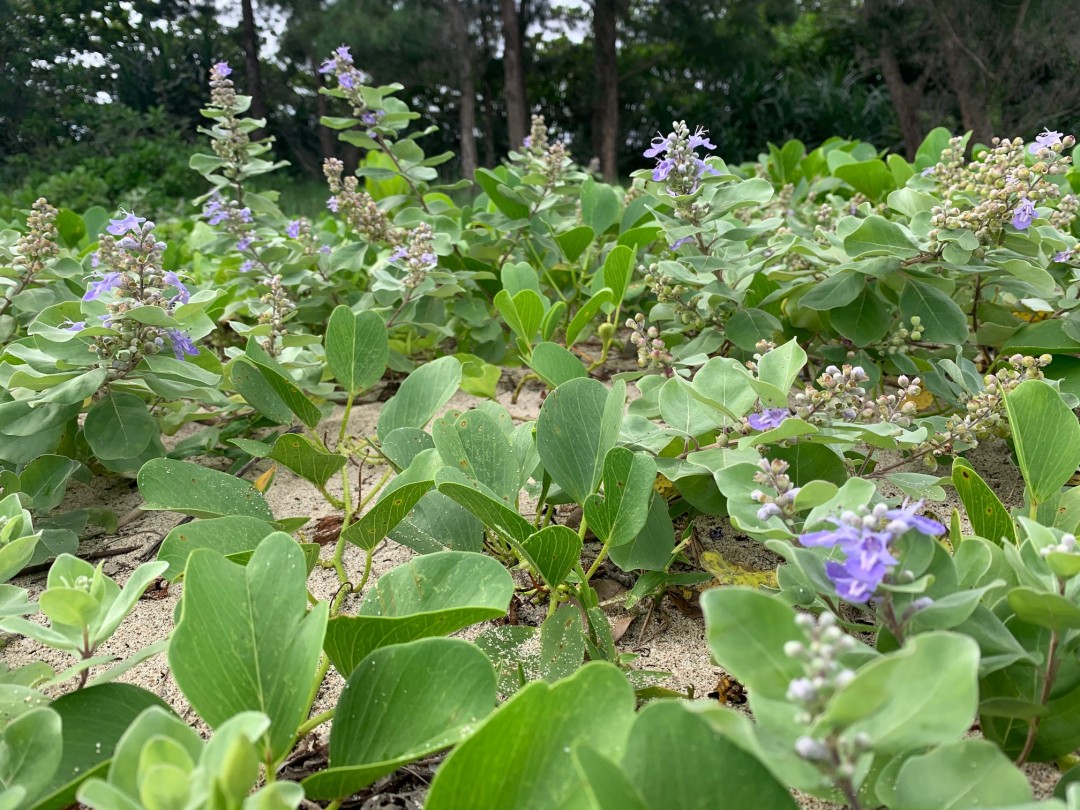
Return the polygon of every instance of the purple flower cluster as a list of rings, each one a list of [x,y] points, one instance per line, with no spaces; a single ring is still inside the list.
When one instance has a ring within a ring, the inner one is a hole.
[[[302,223],[301,220],[297,219],[289,222],[286,228],[286,235],[292,239],[296,239],[299,237]]]
[[[653,139],[649,148],[643,153],[646,158],[657,158],[657,163],[653,171],[652,179],[657,182],[669,182],[669,192],[676,196],[690,194],[695,190],[706,171],[718,176],[719,172],[699,158],[696,151],[699,147],[709,151],[717,149],[707,137],[707,131],[700,127],[691,135],[684,121],[673,123],[673,131],[666,136],[659,135]]]
[[[1054,262],[1063,263],[1068,262],[1072,259],[1073,253],[1073,247],[1059,252],[1054,256],[1053,260]]]
[[[223,61],[214,64],[211,69],[211,76],[212,80],[222,80],[230,76],[233,71],[227,62]]]
[[[800,538],[801,545],[808,547],[839,547],[845,554],[844,562],[830,561],[826,563],[826,571],[841,598],[856,604],[866,604],[898,562],[891,552],[891,545],[910,530],[929,537],[935,537],[945,532],[945,527],[935,520],[916,514],[922,508],[922,500],[891,509],[884,504],[878,504],[870,512],[863,508],[859,512],[849,511],[830,519],[836,528],[803,534]]]
[[[193,356],[199,354],[199,349],[190,338],[187,334],[178,329],[168,329],[164,331],[170,339],[175,358],[178,360],[185,360],[186,356]]]
[[[247,207],[241,208],[224,202],[220,196],[216,194],[204,205],[202,215],[210,225],[218,225],[224,223],[251,224],[253,220],[251,209]]]
[[[334,54],[323,62],[318,70],[321,75],[332,74],[337,78],[339,87],[346,90],[352,90],[356,88],[362,79],[360,73],[354,66],[354,61],[348,46],[342,45],[335,49]]]

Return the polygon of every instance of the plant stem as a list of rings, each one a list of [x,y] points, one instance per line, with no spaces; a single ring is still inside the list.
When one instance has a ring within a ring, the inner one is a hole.
[[[366,555],[364,567],[360,582],[352,589],[352,593],[358,593],[362,591],[366,584],[370,576],[375,548],[366,549]]]
[[[1039,702],[1039,706],[1046,706],[1056,678],[1059,661],[1057,657],[1057,652],[1061,634],[1056,629],[1051,631],[1051,635],[1047,655],[1047,662]],[[1028,730],[1024,745],[1016,761],[1016,766],[1024,765],[1033,750],[1041,717],[1036,715],[1028,720]],[[1059,594],[1064,596],[1065,586],[1065,581],[1061,578],[1058,589]]]
[[[329,709],[311,718],[303,723],[299,728],[296,735],[297,740],[302,739],[315,728],[334,717],[336,709]]]
[[[337,445],[340,446],[346,435],[348,422],[354,401],[354,394],[350,389],[346,402],[338,437]]]

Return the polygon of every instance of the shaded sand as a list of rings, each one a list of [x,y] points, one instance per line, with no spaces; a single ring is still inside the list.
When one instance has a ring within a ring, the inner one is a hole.
[[[605,593],[605,609],[620,636],[619,650],[637,654],[633,668],[669,674],[659,684],[680,693],[704,697],[715,688],[723,672],[710,661],[702,617],[692,601],[680,603],[667,596],[653,611],[640,604],[633,614],[626,614],[620,593],[631,579],[605,565],[599,574]],[[173,585],[163,598],[143,598],[101,652],[124,657],[168,635],[183,585]],[[140,550],[108,559],[105,570],[122,584],[140,561],[140,554],[177,524],[179,516],[168,513],[149,513],[112,535],[85,540],[81,553],[138,544]],[[309,483],[280,468],[266,498],[277,518],[304,515],[314,519],[300,534],[310,540],[315,520],[336,512]],[[764,571],[776,566],[777,558],[757,543],[735,533],[725,518],[700,517],[696,532],[703,550],[719,549],[729,561]],[[204,732],[205,728],[173,682],[165,654],[136,665],[118,680],[139,685],[161,696],[187,721]],[[129,480],[97,478],[91,486],[72,485],[64,508],[106,505],[122,516],[141,503],[138,492]],[[969,459],[1010,508],[1021,504],[1022,483],[1001,443],[977,449]],[[542,388],[537,382],[525,385],[515,405],[510,398],[521,372],[504,372],[497,400],[507,406],[516,423],[535,418],[542,402]],[[4,662],[11,668],[42,659],[58,671],[73,663],[67,656],[42,648],[28,639],[14,638],[2,652]],[[352,436],[374,435],[380,404],[377,390],[369,400],[354,406],[347,429]],[[371,581],[412,558],[413,551],[385,540],[375,552]],[[1049,797],[1059,773],[1052,766],[1033,765],[1026,768],[1038,797]],[[332,668],[313,707],[316,713],[336,705],[344,681]],[[316,567],[308,586],[319,599],[331,599],[339,586],[334,572]],[[44,586],[45,573],[18,577],[13,583],[27,589],[35,600]],[[521,623],[537,624],[544,616],[543,608],[522,603],[517,613]],[[946,523],[957,502],[949,488],[949,499],[926,509]],[[363,554],[350,545],[345,554],[346,569],[354,575],[362,569]],[[470,408],[480,400],[458,393],[443,410]],[[366,467],[363,474],[367,486],[382,476],[384,468]],[[811,798],[798,797],[805,808],[837,807]],[[360,596],[349,596],[342,609],[347,613],[355,612]],[[462,637],[473,638],[486,624],[463,631]],[[330,421],[326,428],[334,436],[341,422]],[[329,489],[340,496],[340,480],[335,478]],[[596,544],[586,544],[586,558],[596,554]],[[315,733],[324,740],[330,725],[324,724]],[[209,466],[222,466],[221,459],[203,459]],[[325,559],[333,552],[330,544],[321,553]],[[535,504],[522,503],[523,512],[535,508]],[[392,806],[374,803],[374,797],[365,806]],[[267,467],[263,462],[250,477]]]

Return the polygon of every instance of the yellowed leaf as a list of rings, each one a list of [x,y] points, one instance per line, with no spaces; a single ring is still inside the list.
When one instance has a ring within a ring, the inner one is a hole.
[[[929,410],[933,407],[934,401],[934,396],[929,390],[923,390],[918,396],[914,397],[909,396],[905,397],[903,404],[910,402],[915,404],[917,411],[922,412]]]
[[[701,567],[716,578],[718,585],[736,585],[757,588],[777,588],[777,581],[775,571],[761,571],[749,569],[731,562],[722,556],[718,551],[709,550],[703,552],[700,556]]]
[[[276,463],[254,480],[253,485],[258,492],[266,492],[270,486],[275,476],[277,467]]]
[[[654,484],[654,489],[665,501],[670,502],[679,497],[679,493],[674,483],[661,474],[657,474],[656,480]]]

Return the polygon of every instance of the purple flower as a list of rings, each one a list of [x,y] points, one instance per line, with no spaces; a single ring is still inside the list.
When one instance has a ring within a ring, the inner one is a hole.
[[[147,219],[138,217],[132,212],[126,213],[123,218],[111,220],[107,230],[110,234],[117,236],[122,236],[133,230],[138,230],[139,225]]]
[[[248,250],[251,246],[254,240],[253,237],[246,236],[238,240],[236,247],[237,251],[242,252]]]
[[[214,79],[223,79],[231,75],[233,71],[226,61],[222,61],[213,65],[211,71]]]
[[[692,150],[701,147],[709,151],[715,150],[716,146],[712,144],[706,136],[707,130],[699,126],[695,132],[690,138],[688,146]]]
[[[666,179],[676,165],[674,160],[670,158],[665,158],[657,163],[653,173],[652,178],[655,182],[660,182]]]
[[[187,335],[178,329],[167,329],[166,334],[169,338],[171,342],[174,354],[177,360],[184,360],[186,356],[193,356],[199,354],[199,349]]]
[[[381,110],[369,110],[364,112],[360,116],[360,122],[366,126],[371,127],[376,125],[385,113]]]
[[[238,271],[242,273],[247,273],[254,269],[256,265],[254,261],[249,260],[244,262],[243,262]]]
[[[674,251],[679,249],[682,246],[693,240],[693,236],[687,236],[677,240],[670,245],[670,249]]]
[[[62,325],[66,331],[73,332],[78,332],[83,330],[86,326],[85,321],[73,322],[67,320]]]
[[[339,86],[345,89],[353,89],[355,86],[355,78],[351,72],[343,72],[338,77]]]
[[[164,280],[166,284],[174,287],[177,291],[177,295],[171,299],[172,304],[178,302],[182,304],[187,304],[190,299],[190,292],[179,278],[177,274],[173,271],[169,271],[164,274]]]
[[[298,219],[289,222],[286,229],[286,235],[292,239],[296,239],[299,237],[302,221]]]
[[[94,251],[90,256],[90,263],[92,269],[96,269],[100,264],[101,259],[99,251]]]
[[[762,413],[755,413],[751,414],[747,417],[747,421],[752,428],[756,430],[763,431],[770,430],[780,426],[781,423],[791,415],[788,409],[783,408],[765,409]]]
[[[329,210],[334,213],[338,213],[339,209],[339,199],[335,196],[331,196],[327,201],[326,205]]]
[[[244,207],[237,212],[239,218],[241,222],[246,223],[251,223],[253,220],[251,209],[247,207]]]
[[[207,220],[208,224],[213,225],[217,225],[224,221],[228,218],[228,211],[219,198],[215,197],[206,203],[203,209],[203,215]]]
[[[84,301],[96,300],[103,294],[116,289],[123,284],[123,277],[121,273],[117,272],[111,272],[104,274],[98,281],[92,281],[88,284],[86,292],[83,297]]]
[[[344,62],[348,64],[353,64],[353,56],[351,55],[349,46],[342,45],[335,49],[335,55]]]
[[[655,158],[670,148],[671,136],[665,137],[658,135],[652,139],[651,146],[642,154],[647,158]]]
[[[332,251],[330,245],[323,245],[319,250],[320,254],[329,255]]]
[[[328,58],[322,62],[319,68],[319,73],[324,75],[336,71],[336,60],[333,58]]]
[[[1072,249],[1071,248],[1059,252],[1055,255],[1053,261],[1060,263],[1064,263],[1070,261],[1072,257]]]
[[[1044,148],[1049,149],[1058,144],[1061,143],[1062,133],[1046,129],[1039,135],[1035,139],[1033,143],[1029,145],[1029,153],[1036,154]]]
[[[927,177],[935,175],[935,167],[931,166],[922,170],[921,175],[923,177]]]
[[[527,136],[523,139],[522,144],[523,148],[531,148],[531,136]]]
[[[892,555],[891,545],[910,530],[931,538],[944,533],[945,527],[936,521],[916,513],[922,508],[922,500],[891,509],[880,503],[869,513],[846,512],[829,520],[836,528],[803,534],[799,542],[805,547],[839,547],[844,554],[843,561],[830,560],[826,564],[826,572],[841,598],[852,603],[865,603],[871,598],[899,560]]]
[[[397,248],[390,254],[389,259],[391,261],[403,259],[408,257],[408,251],[406,247],[402,246]]]
[[[1019,230],[1026,230],[1036,218],[1037,214],[1034,203],[1027,199],[1023,199],[1014,211],[1012,222],[1013,227]]]

